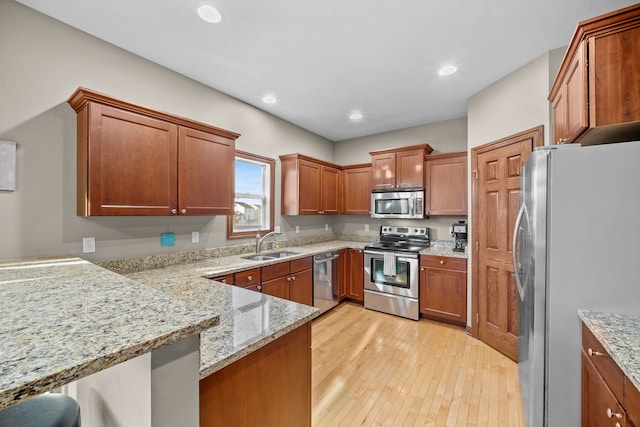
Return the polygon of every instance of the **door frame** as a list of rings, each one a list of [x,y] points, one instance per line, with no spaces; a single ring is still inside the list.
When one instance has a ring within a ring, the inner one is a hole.
[[[471,149],[471,165],[472,197],[471,204],[472,208],[471,223],[472,232],[471,249],[472,276],[471,280],[472,294],[471,326],[467,328],[467,332],[475,338],[479,338],[479,271],[478,256],[479,234],[478,230],[476,226],[478,219],[478,212],[477,208],[478,190],[477,172],[478,168],[478,155],[495,150],[521,141],[528,138],[533,139],[533,148],[539,147],[544,145],[544,126],[541,125]]]

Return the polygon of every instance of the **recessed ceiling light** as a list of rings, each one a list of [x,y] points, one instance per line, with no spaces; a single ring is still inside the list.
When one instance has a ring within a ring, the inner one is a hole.
[[[355,113],[350,114],[349,118],[352,120],[359,120],[363,118],[363,114],[358,112],[353,112]]]
[[[438,73],[441,76],[447,76],[453,74],[457,71],[457,67],[452,65],[448,65],[440,69]]]
[[[222,17],[220,13],[217,9],[210,5],[201,5],[197,10],[198,14],[200,18],[207,22],[212,23],[218,23],[221,21]]]
[[[262,98],[262,100],[263,102],[269,104],[273,104],[277,102],[277,100],[274,96],[270,95],[267,95]]]

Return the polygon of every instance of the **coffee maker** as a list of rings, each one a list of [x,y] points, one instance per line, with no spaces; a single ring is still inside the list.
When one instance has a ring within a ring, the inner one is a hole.
[[[455,240],[453,251],[458,252],[465,252],[465,248],[467,243],[467,230],[468,224],[464,221],[459,221],[458,223],[454,223],[451,228],[451,236],[453,236]]]

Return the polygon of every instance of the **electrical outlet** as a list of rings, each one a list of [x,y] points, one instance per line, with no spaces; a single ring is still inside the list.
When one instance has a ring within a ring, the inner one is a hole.
[[[192,231],[192,243],[198,243],[199,241],[199,233],[198,231],[194,231],[193,233]]]
[[[295,227],[295,232],[298,233],[300,232],[300,228],[297,224]]]
[[[366,232],[370,231],[369,224],[365,224],[364,227],[364,231]]]
[[[325,230],[329,230],[329,228],[328,224],[325,224]]]
[[[96,249],[95,244],[95,237],[86,237],[84,238],[83,239],[83,253],[94,253]]]

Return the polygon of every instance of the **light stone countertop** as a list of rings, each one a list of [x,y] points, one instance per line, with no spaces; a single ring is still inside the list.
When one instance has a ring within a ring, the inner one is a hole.
[[[346,248],[363,249],[367,242],[333,240],[309,245],[284,248],[298,254],[284,258],[265,261],[252,261],[242,258],[250,254],[211,258],[199,261],[130,273],[125,275],[138,282],[160,290],[176,298],[183,299],[190,304],[210,309],[220,314],[220,325],[201,334],[201,364],[200,377],[204,378],[309,321],[317,315],[318,310],[308,306],[213,281],[207,279],[227,274]],[[464,257],[464,254],[452,252],[451,245],[441,244],[434,248],[437,252],[427,254]],[[121,261],[117,268],[127,268]],[[273,251],[263,251],[267,254]]]
[[[608,313],[586,310],[579,310],[579,316],[600,343],[601,343],[624,373],[631,381],[638,390],[640,390],[640,317],[620,314]]]
[[[36,259],[0,261],[0,399],[1,409],[104,369],[209,329],[219,323],[219,317],[210,309],[194,307],[174,298],[76,257],[53,257]]]

